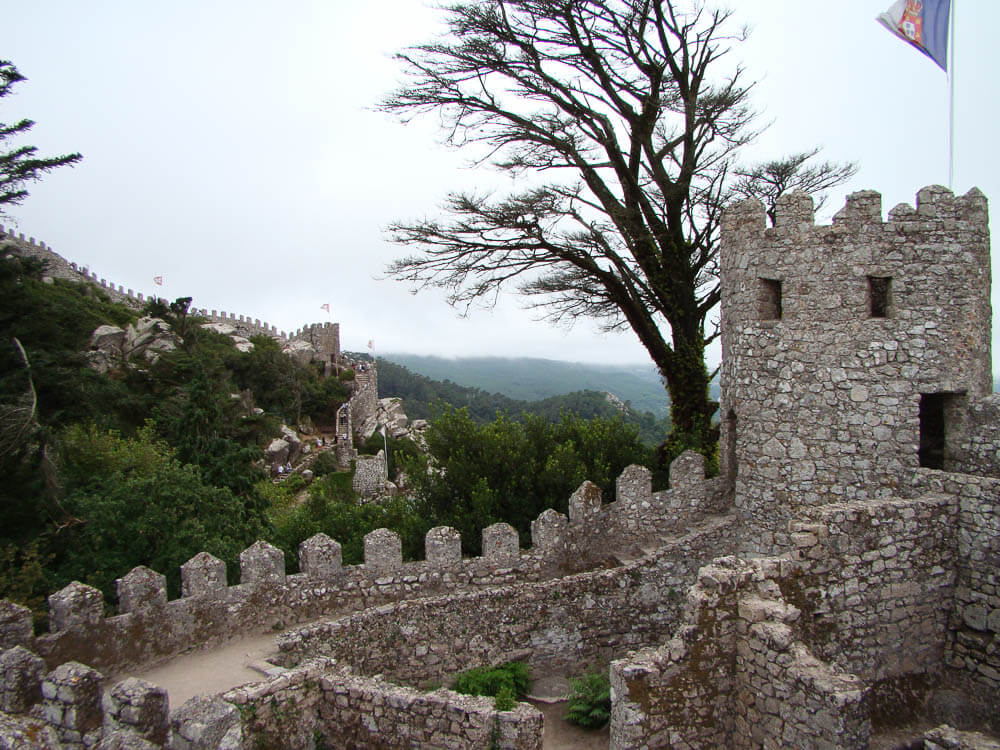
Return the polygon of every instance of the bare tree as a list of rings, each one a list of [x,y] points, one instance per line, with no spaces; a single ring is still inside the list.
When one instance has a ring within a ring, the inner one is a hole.
[[[791,155],[782,159],[769,161],[748,167],[738,167],[733,171],[737,179],[731,191],[736,198],[755,198],[763,203],[773,225],[775,218],[775,206],[778,199],[787,192],[800,190],[817,195],[817,209],[822,208],[827,197],[822,192],[847,182],[857,173],[857,164],[852,162],[844,163],[823,162],[806,164],[818,155],[821,149],[817,147],[809,151]]]
[[[742,67],[725,59],[744,31],[728,31],[729,11],[708,10],[700,3],[685,11],[666,0],[474,0],[445,7],[449,36],[399,53],[409,81],[381,102],[381,109],[406,119],[429,112],[439,116],[448,144],[474,149],[479,161],[515,176],[530,172],[529,186],[504,197],[452,193],[444,206],[445,218],[392,224],[389,229],[391,240],[420,250],[389,265],[388,275],[416,286],[444,288],[455,306],[491,301],[511,283],[529,300],[529,305],[556,323],[586,317],[598,320],[606,331],[631,327],[662,374],[670,395],[673,451],[688,446],[710,454],[714,440],[711,419],[717,405],[710,400],[704,348],[720,334],[708,317],[719,300],[717,257],[720,214],[738,149],[757,135]]]

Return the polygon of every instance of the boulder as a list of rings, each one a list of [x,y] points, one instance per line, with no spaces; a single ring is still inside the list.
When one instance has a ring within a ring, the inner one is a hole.
[[[146,317],[138,320],[134,326],[130,324],[126,331],[123,349],[127,358],[142,358],[151,363],[155,362],[162,353],[176,349],[181,339],[171,331],[168,324],[163,319]]]
[[[299,363],[305,365],[312,361],[317,354],[317,350],[307,342],[300,340],[293,340],[287,344],[282,348],[282,352]]]
[[[95,329],[92,335],[90,343],[90,349],[106,353],[110,355],[121,355],[126,336],[126,332],[122,329],[116,326],[108,325],[102,325]]]
[[[272,470],[276,471],[278,466],[287,463],[289,452],[289,443],[283,439],[275,438],[268,446],[265,450],[265,460]]]
[[[282,425],[280,429],[282,434],[282,439],[288,444],[288,449],[287,460],[294,463],[301,453],[302,447],[302,443],[296,432],[287,425]]]

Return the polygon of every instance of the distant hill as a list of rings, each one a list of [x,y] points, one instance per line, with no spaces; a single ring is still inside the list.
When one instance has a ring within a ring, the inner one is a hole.
[[[574,391],[536,400],[515,399],[497,392],[491,393],[479,388],[457,384],[449,379],[437,380],[412,372],[406,367],[380,356],[379,361],[379,396],[384,397],[398,397],[403,399],[405,411],[410,419],[425,419],[431,417],[440,403],[467,408],[472,419],[480,423],[492,422],[499,410],[516,420],[523,413],[537,414],[552,422],[558,421],[562,413],[570,412],[584,419],[599,417],[620,417],[627,423],[636,426],[643,441],[652,446],[657,445],[665,439],[669,426],[668,420],[657,416],[648,411],[638,411],[602,391],[590,390]]]
[[[447,381],[524,401],[534,401],[580,391],[610,392],[639,412],[648,411],[660,419],[669,415],[669,403],[665,388],[656,369],[652,365],[632,364],[612,365],[575,363],[535,358],[502,358],[498,357],[450,358],[409,354],[390,353],[382,356],[403,366],[413,372],[438,381]]]

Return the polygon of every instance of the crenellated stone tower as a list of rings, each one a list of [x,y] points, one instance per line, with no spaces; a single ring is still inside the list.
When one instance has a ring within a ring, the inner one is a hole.
[[[853,194],[829,226],[815,226],[812,199],[804,193],[788,194],[777,202],[775,227],[766,228],[764,207],[748,200],[725,213],[721,254],[723,353],[721,418],[723,471],[735,478],[735,506],[747,523],[747,550],[767,552],[787,546],[787,520],[813,508],[835,502],[889,497],[899,491],[900,478],[919,467],[964,471],[969,405],[992,390],[989,233],[986,198],[975,188],[962,198],[934,185],[919,191],[916,208],[899,204],[881,221],[881,196],[872,190]]]

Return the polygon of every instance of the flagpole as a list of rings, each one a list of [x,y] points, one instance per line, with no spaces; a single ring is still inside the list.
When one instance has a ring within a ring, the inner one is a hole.
[[[949,190],[954,190],[954,102],[955,80],[955,40],[956,8],[957,0],[952,0],[950,11],[950,29],[949,52],[950,59],[948,68],[949,86],[949,149],[948,172],[948,184]]]

